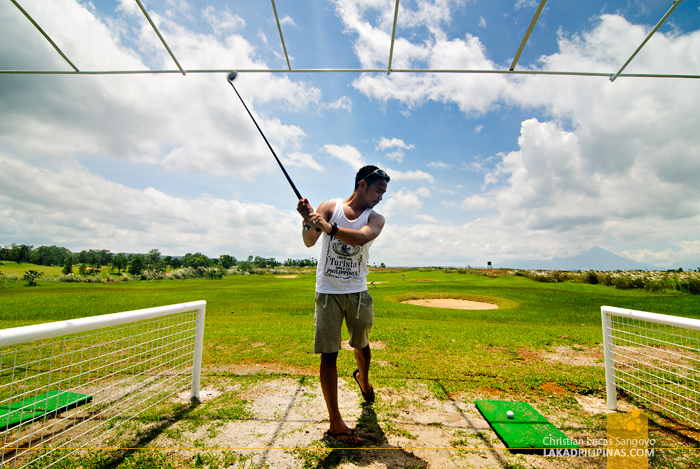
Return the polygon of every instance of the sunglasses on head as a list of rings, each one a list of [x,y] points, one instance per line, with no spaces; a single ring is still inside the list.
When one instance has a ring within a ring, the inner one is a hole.
[[[359,180],[358,183],[375,174],[379,176],[379,177],[383,179],[387,179],[388,177],[387,173],[383,170],[381,169],[377,169],[375,170]]]

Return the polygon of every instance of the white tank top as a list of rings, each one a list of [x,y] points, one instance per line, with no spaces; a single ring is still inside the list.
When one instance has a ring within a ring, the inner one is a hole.
[[[373,241],[371,241],[362,246],[356,246],[348,244],[323,232],[321,236],[322,242],[322,250],[318,261],[316,279],[316,292],[333,294],[342,293],[355,293],[367,290],[366,277],[369,271],[367,264],[369,259],[369,248]],[[335,223],[340,227],[358,230],[367,224],[372,208],[367,208],[356,220],[348,220],[343,210],[343,199],[334,199],[336,206],[329,223]]]

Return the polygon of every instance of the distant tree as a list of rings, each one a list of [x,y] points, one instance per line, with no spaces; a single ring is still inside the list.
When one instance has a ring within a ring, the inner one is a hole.
[[[249,257],[248,255],[247,262],[253,262],[254,258],[251,254]]]
[[[237,267],[240,272],[252,272],[253,268],[253,264],[251,262],[247,261],[242,261],[237,264]]]
[[[86,264],[79,264],[78,266],[80,276],[81,275],[88,275],[87,267]]]
[[[134,276],[141,274],[146,266],[146,260],[144,256],[140,254],[134,254],[131,258],[129,262],[128,269],[128,273]]]
[[[201,267],[207,267],[211,265],[209,258],[201,253],[198,252],[194,254],[189,253],[185,254],[182,259],[182,266],[187,267],[194,267],[192,268]]]
[[[173,259],[172,256],[165,256],[163,259],[164,265],[165,263],[166,268],[171,265]]]
[[[237,264],[235,257],[228,255],[225,254],[220,256],[220,262],[222,266],[226,269],[228,269],[233,266]]]
[[[64,275],[72,274],[73,270],[72,256],[67,256],[64,261],[62,272]]]
[[[15,261],[19,264],[24,262],[28,262],[33,245],[22,244],[22,245],[17,246],[17,252]]]
[[[307,259],[287,259],[284,263],[285,266],[292,267],[305,267],[310,266],[315,267],[317,264],[317,259],[311,258]]]
[[[114,254],[109,251],[110,250],[103,249],[97,252],[99,257],[99,266],[103,266],[110,265]]]
[[[118,270],[118,273],[121,273],[121,271],[126,269],[128,265],[128,260],[125,254],[121,253],[119,253],[112,258],[112,263],[111,261],[112,266]]]
[[[281,264],[273,258],[265,258],[257,256],[256,256],[253,261],[253,265],[258,268],[273,267],[279,266]]]
[[[154,271],[160,271],[164,270],[163,263],[161,259],[161,252],[157,249],[151,249],[146,256],[146,266],[147,270]]]
[[[39,272],[35,270],[29,270],[25,272],[23,276],[23,280],[27,280],[27,286],[37,286],[37,280],[43,276],[44,274],[43,272]]]
[[[63,266],[66,258],[67,257],[71,256],[71,252],[65,247],[60,247],[53,245],[55,246],[41,246],[32,250],[29,256],[29,262],[34,264],[48,266]]]
[[[385,268],[386,267],[384,263],[382,262],[380,265],[381,268]]]
[[[172,259],[169,264],[170,265],[172,269],[177,269],[181,267],[182,265],[182,261],[178,258],[172,258]]]

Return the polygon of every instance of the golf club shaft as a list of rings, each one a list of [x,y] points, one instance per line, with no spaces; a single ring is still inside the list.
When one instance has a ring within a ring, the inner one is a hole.
[[[231,85],[239,98],[244,107],[253,121],[256,127],[265,141],[265,142],[272,153],[279,166],[280,167],[299,200],[303,199],[300,193],[297,189],[292,180],[279,159],[259,126],[253,116],[235,87],[232,81],[228,80]]]

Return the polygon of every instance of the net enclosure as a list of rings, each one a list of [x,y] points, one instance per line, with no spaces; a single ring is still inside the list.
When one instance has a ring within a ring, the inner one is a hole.
[[[694,426],[700,426],[700,333],[700,320],[605,306],[601,310],[604,345],[607,400],[608,408],[617,410],[617,388],[655,410],[661,411],[678,420]]]
[[[2,443],[0,466],[10,468],[32,466],[49,467],[77,451],[99,446],[107,441],[112,432],[130,420],[189,388],[192,400],[199,398],[199,388],[205,307],[204,300],[190,303],[0,330],[0,436]]]

